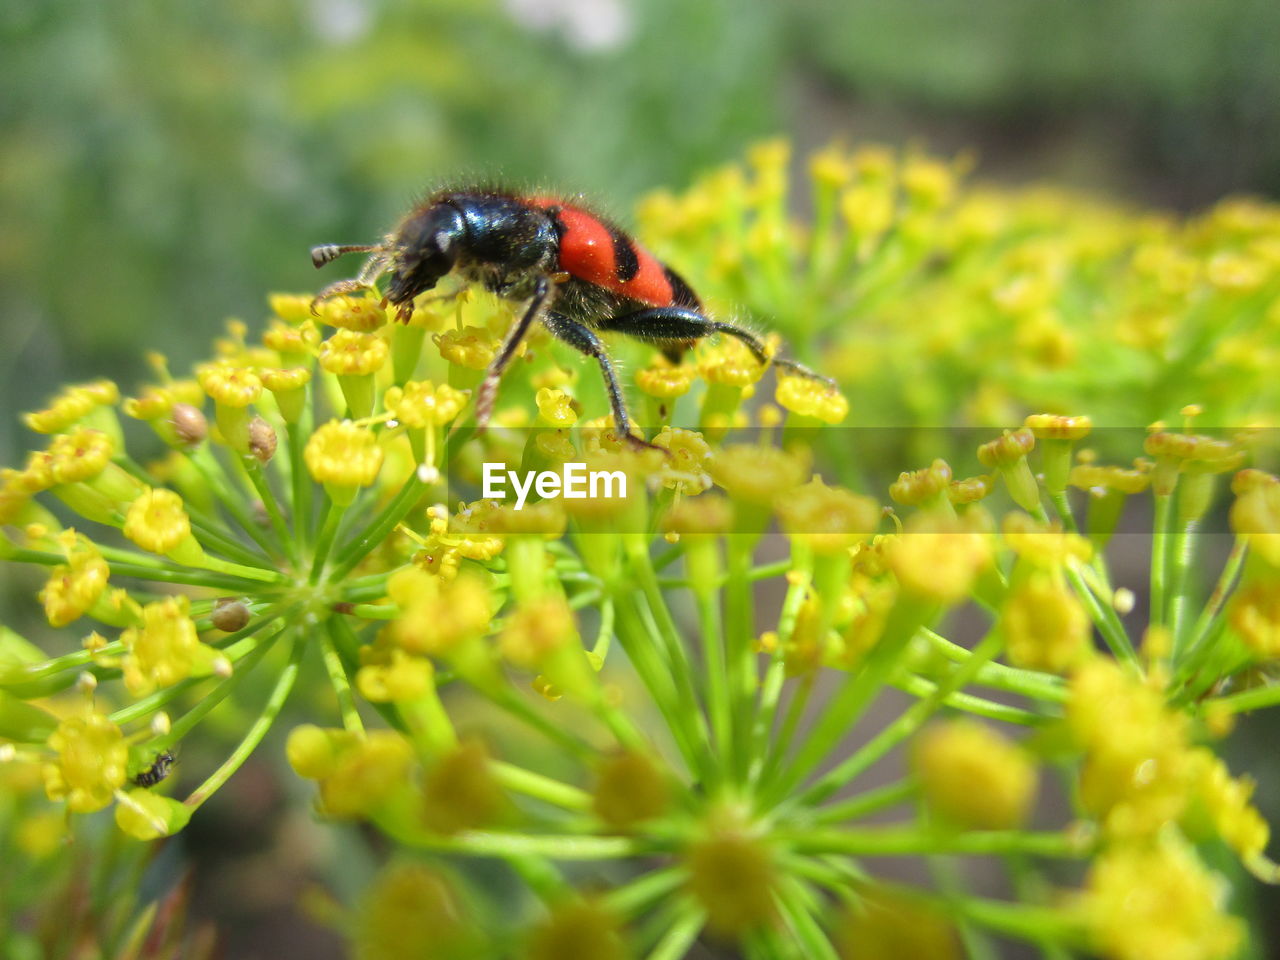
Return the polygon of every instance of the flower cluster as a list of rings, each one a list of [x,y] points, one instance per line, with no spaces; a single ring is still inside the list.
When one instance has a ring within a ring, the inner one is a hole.
[[[155,381],[123,399],[109,382],[70,388],[24,421],[49,441],[0,477],[0,561],[40,575],[31,599],[54,631],[0,631],[0,775],[23,819],[16,870],[35,877],[64,826],[46,804],[83,816],[110,808],[120,831],[145,841],[180,830],[288,714],[307,714],[287,736],[287,762],[314,787],[318,818],[369,823],[400,849],[502,862],[535,896],[495,924],[474,921],[466,879],[418,860],[391,863],[346,923],[363,958],[401,957],[405,938],[430,940],[436,956],[684,956],[701,937],[739,944],[748,957],[957,956],[958,946],[1007,937],[1116,958],[1227,958],[1246,935],[1204,850],[1222,843],[1258,878],[1277,878],[1251,788],[1213,749],[1239,714],[1280,703],[1266,668],[1280,652],[1280,480],[1252,465],[1269,461],[1266,433],[1187,426],[1123,432],[1139,403],[1166,417],[1194,397],[1223,419],[1270,412],[1276,398],[1259,365],[1280,324],[1280,213],[1257,203],[1230,203],[1187,223],[1048,196],[962,189],[955,164],[879,151],[822,151],[811,160],[816,216],[807,229],[789,219],[785,146],[769,143],[680,196],[652,196],[641,211],[648,235],[692,276],[707,278],[713,311],[738,303],[775,318],[793,350],[835,376],[840,388],[761,365],[735,341],[701,343],[679,364],[632,345],[634,407],[648,446],[618,436],[596,378],[579,374],[578,358],[535,331],[502,385],[491,428],[474,430],[474,395],[513,318],[512,306],[466,289],[427,295],[398,323],[370,296],[274,295],[261,337],[237,322],[186,378],[154,356]],[[522,509],[479,494],[485,462],[553,472],[577,462],[627,479],[626,496],[558,500],[538,491]],[[246,719],[221,762],[165,776],[177,745],[214,734],[213,709],[230,698]],[[1012,898],[978,896],[959,856],[1009,870]],[[951,424],[959,413],[983,434],[847,430],[841,423]],[[1117,531],[1145,522],[1151,551],[1143,568],[1110,551]],[[1211,575],[1198,531],[1226,522],[1234,546]],[[910,886],[880,877],[872,864],[884,856],[921,860]],[[1047,768],[1066,771],[1069,805],[1040,798]],[[1080,890],[1052,890],[1056,862],[1080,862]],[[926,466],[879,478],[886,452]],[[325,696],[299,696],[314,677]]]

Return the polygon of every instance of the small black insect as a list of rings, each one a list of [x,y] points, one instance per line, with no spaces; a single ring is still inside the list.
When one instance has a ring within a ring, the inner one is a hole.
[[[176,759],[174,755],[166,750],[157,755],[150,766],[135,776],[132,782],[137,786],[149,788],[158,784],[167,778]]]

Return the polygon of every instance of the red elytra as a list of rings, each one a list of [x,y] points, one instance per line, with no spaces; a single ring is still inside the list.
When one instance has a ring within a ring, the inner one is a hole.
[[[562,228],[559,250],[559,266],[565,272],[576,278],[653,307],[667,307],[673,305],[674,293],[662,263],[633,239],[627,238],[638,262],[638,270],[630,280],[618,280],[614,239],[609,227],[593,214],[553,198],[537,197],[529,200],[532,205],[545,209],[555,209],[557,218]]]

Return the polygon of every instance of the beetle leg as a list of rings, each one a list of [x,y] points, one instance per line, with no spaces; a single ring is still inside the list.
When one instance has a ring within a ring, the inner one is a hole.
[[[483,432],[491,416],[498,384],[504,371],[514,356],[519,344],[523,341],[532,325],[542,313],[550,298],[552,286],[547,277],[540,277],[536,283],[533,295],[523,315],[512,328],[498,353],[491,362],[477,391],[476,400],[476,411],[477,429]]]

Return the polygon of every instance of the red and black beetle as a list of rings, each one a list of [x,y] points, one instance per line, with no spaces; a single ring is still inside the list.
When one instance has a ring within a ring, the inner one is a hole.
[[[414,209],[380,245],[319,245],[310,252],[317,269],[346,253],[365,252],[372,255],[356,278],[327,286],[316,299],[373,287],[378,278],[389,273],[384,302],[397,306],[403,319],[411,311],[414,298],[454,271],[505,298],[529,303],[491,364],[477,394],[476,421],[483,428],[491,414],[498,381],[534,322],[540,321],[557,338],[597,360],[603,373],[616,426],[623,436],[632,436],[632,427],[614,366],[598,333],[610,330],[657,344],[675,362],[694,340],[719,332],[739,339],[762,365],[771,360],[760,337],[738,325],[706,316],[689,284],[620,229],[580,206],[546,196],[525,196],[487,189],[456,189],[438,192]],[[792,360],[772,361],[807,377],[816,375]]]

